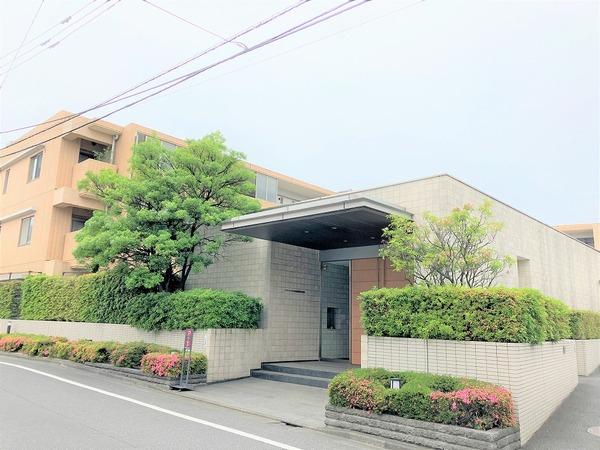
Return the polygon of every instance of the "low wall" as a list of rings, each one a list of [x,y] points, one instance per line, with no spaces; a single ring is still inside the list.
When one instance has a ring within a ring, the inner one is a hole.
[[[250,369],[260,368],[264,349],[263,340],[263,329],[207,329],[194,331],[192,351],[204,353],[208,358],[207,379],[208,383],[250,376]],[[184,331],[169,331],[151,332],[138,329],[129,325],[77,322],[39,321],[27,320],[10,320],[12,324],[11,331],[15,333],[26,333],[65,337],[72,340],[83,339],[88,339],[96,341],[115,341],[124,343],[139,341],[163,345],[178,349],[183,348],[184,336]],[[5,332],[9,320],[4,319],[0,319],[0,333]]]
[[[487,431],[404,418],[386,414],[379,415],[356,409],[343,408],[327,405],[325,415],[325,424],[330,427],[340,428],[369,434],[410,444],[418,445],[428,449],[449,450],[515,450],[521,448],[518,427],[487,430]]]
[[[539,345],[483,342],[472,342],[362,336],[361,343],[361,367],[382,367],[389,370],[408,370],[468,377],[501,385],[509,389],[512,393],[520,425],[521,443],[526,443],[552,413],[573,390],[578,383],[575,341],[547,342]]]
[[[576,347],[577,361],[578,374],[582,376],[588,376],[600,366],[600,339],[592,339],[588,340],[575,340]]]

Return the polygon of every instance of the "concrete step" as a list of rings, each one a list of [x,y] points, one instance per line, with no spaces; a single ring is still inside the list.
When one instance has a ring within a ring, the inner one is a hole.
[[[251,376],[257,378],[273,381],[284,382],[327,389],[330,379],[328,378],[318,377],[275,371],[260,369],[251,370]]]
[[[340,372],[336,372],[319,369],[303,367],[289,366],[284,363],[262,363],[260,368],[267,371],[276,372],[306,376],[327,379],[331,379]]]

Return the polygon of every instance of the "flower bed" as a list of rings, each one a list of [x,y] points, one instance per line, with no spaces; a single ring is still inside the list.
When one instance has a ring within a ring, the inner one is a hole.
[[[139,342],[123,344],[115,342],[102,342],[85,340],[69,341],[64,338],[22,334],[0,334],[0,351],[17,352],[31,356],[50,357],[69,360],[77,363],[92,364],[103,367],[110,363],[110,367],[119,368],[121,372],[132,374],[136,373],[151,377],[157,377],[169,380],[179,376],[181,369],[181,353],[167,347]],[[206,355],[199,353],[192,353],[192,361],[189,375],[196,379],[206,379],[197,375],[206,375],[207,362]]]
[[[512,427],[516,424],[512,397],[509,391],[499,386],[474,380],[441,375],[413,372],[393,372],[382,369],[356,369],[337,375],[331,382],[329,388],[329,398],[332,406],[359,409],[378,414],[390,414],[406,418],[483,430]],[[390,389],[390,381],[394,378],[399,379],[400,389]]]

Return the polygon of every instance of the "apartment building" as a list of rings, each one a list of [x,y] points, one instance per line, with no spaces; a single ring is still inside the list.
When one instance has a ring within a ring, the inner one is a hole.
[[[48,126],[57,123],[56,119],[72,116],[69,112],[61,111],[48,119],[49,124],[38,126],[22,137],[23,141],[0,151],[0,279],[19,277],[31,272],[51,274],[68,274],[86,271],[84,267],[76,261],[72,254],[76,244],[75,235],[96,210],[104,208],[102,202],[93,196],[78,191],[77,184],[87,172],[107,169],[126,174],[133,145],[152,136],[160,139],[165,147],[184,146],[185,140],[133,123],[123,126],[101,120],[88,125],[89,118],[76,117],[50,130],[44,131]],[[256,197],[265,208],[333,194],[331,191],[249,163],[248,167],[256,174]],[[62,137],[40,145],[35,144],[65,132],[69,132]]]
[[[591,224],[573,224],[559,225],[554,228],[590,246],[600,251],[600,223],[593,223]]]

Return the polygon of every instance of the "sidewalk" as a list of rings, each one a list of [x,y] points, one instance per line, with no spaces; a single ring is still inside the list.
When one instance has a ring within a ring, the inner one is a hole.
[[[182,392],[181,395],[198,400],[244,412],[255,414],[294,425],[314,429],[323,429],[325,406],[328,400],[327,390],[313,387],[252,378],[243,379],[207,385],[198,387],[193,391]]]
[[[600,426],[600,368],[588,377],[580,377],[578,386],[543,426],[523,448],[527,450],[600,450],[600,437],[587,432],[588,428]]]

